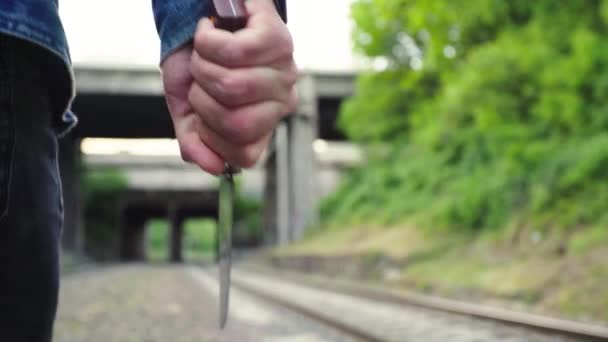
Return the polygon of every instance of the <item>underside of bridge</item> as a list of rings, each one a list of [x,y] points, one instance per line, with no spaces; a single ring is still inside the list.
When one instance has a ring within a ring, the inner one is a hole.
[[[207,218],[216,220],[218,215],[218,195],[216,191],[157,191],[153,192],[137,191],[128,191],[122,198],[120,206],[119,237],[119,256],[122,261],[143,261],[147,260],[146,250],[147,246],[146,233],[147,223],[153,219],[166,219],[169,224],[168,255],[168,260],[172,262],[183,262],[183,251],[184,221],[193,218]]]
[[[73,105],[74,111],[79,115],[79,124],[76,129],[76,135],[83,137],[120,138],[174,138],[173,127],[163,97],[159,95],[148,94],[138,95],[126,95],[85,93],[76,98]]]

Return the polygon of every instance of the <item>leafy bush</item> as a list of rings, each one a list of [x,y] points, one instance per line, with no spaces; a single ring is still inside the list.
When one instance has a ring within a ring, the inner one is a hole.
[[[245,196],[239,191],[235,200],[235,206],[234,210],[235,217],[234,238],[237,243],[242,243],[248,245],[255,245],[263,242],[264,235],[262,209],[262,204],[260,200],[250,198]]]
[[[353,33],[356,50],[371,59],[384,58],[386,69],[359,76],[356,93],[343,107],[339,122],[350,138],[368,147],[370,157],[368,165],[351,173],[340,190],[323,204],[322,214],[326,222],[391,224],[409,220],[431,227],[462,230],[501,229],[517,216],[541,228],[571,229],[605,220],[608,210],[608,185],[605,178],[608,165],[608,0],[537,1],[449,0],[358,0],[351,7],[356,27]],[[392,145],[390,153],[383,153],[373,146],[381,143]]]
[[[115,240],[117,233],[115,230],[117,225],[116,218],[117,208],[119,197],[127,187],[127,181],[123,174],[117,170],[84,170],[82,178],[82,187],[84,195],[85,207],[85,220],[86,224],[85,229],[86,243],[85,247],[90,255],[102,259],[112,258],[113,245],[117,243]]]

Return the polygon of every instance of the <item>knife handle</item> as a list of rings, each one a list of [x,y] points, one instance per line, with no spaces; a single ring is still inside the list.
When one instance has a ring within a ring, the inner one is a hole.
[[[278,12],[284,22],[287,23],[287,11],[286,0],[273,0],[273,1]]]
[[[217,28],[223,29],[231,32],[235,32],[245,27],[247,23],[248,16],[245,5],[245,0],[213,0],[211,4],[211,18]],[[287,22],[286,1],[284,0],[273,0],[276,8],[284,22]]]
[[[245,0],[213,0],[211,5],[211,19],[217,28],[223,29],[231,32],[235,32],[245,27],[246,26],[248,17],[245,5]]]

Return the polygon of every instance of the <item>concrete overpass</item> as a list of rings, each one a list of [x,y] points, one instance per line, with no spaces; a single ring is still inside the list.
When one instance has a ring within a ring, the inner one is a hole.
[[[75,74],[78,96],[74,104],[74,111],[80,116],[80,123],[77,130],[78,135],[84,137],[146,138],[161,138],[174,136],[170,119],[164,100],[159,70],[149,69],[123,69],[117,70],[98,68],[77,68]],[[348,73],[332,74],[303,73],[300,79],[299,84],[301,103],[296,115],[314,116],[320,125],[316,127],[320,138],[333,140],[344,138],[335,128],[337,111],[342,100],[354,92],[354,74]]]
[[[318,185],[319,173],[321,178],[331,179],[334,175],[317,171],[313,143],[318,139],[338,140],[343,137],[335,127],[337,111],[342,100],[353,92],[354,74],[326,74],[304,73],[299,82],[300,103],[297,112],[281,123],[276,132],[274,143],[268,152],[263,164],[265,171],[258,174],[265,198],[265,219],[269,243],[286,244],[301,237],[305,229],[317,220],[316,207],[322,190]],[[63,241],[64,249],[81,251],[84,243],[81,194],[78,185],[78,166],[82,161],[79,146],[81,139],[87,137],[126,138],[160,138],[173,137],[173,131],[162,93],[160,75],[157,70],[143,69],[114,70],[76,67],[75,73],[78,95],[73,107],[80,119],[80,124],[72,134],[62,141],[60,161],[64,188],[66,219]],[[129,203],[122,221],[122,256],[126,258],[139,258],[141,254],[137,247],[143,243],[141,230],[146,219],[150,216],[168,216],[172,224],[172,259],[180,260],[181,222],[190,215],[214,216],[216,211],[217,191],[214,178],[202,176],[195,168],[186,171],[196,175],[198,183],[181,186],[163,176],[162,168],[153,170],[139,167],[139,173],[133,180],[142,180],[146,187],[156,184],[157,190],[139,188],[135,182],[125,201]],[[168,168],[184,168],[180,161],[172,161],[164,166]],[[185,176],[180,182],[191,179]],[[131,158],[129,163],[137,162]]]

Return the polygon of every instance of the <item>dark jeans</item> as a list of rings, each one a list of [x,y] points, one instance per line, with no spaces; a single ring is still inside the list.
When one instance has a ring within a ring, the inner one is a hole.
[[[52,124],[52,110],[50,90],[52,86],[44,67],[44,58],[49,58],[40,48],[20,40],[10,38],[0,34],[0,341],[15,342],[25,341],[29,342],[50,341],[52,337],[52,327],[56,312],[59,283],[59,246],[63,212],[57,154],[58,150],[56,134]]]

